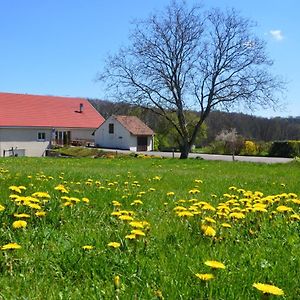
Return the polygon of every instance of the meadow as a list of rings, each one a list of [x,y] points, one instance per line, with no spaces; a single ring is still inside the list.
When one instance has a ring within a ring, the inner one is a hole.
[[[148,158],[22,158],[0,158],[0,212],[1,216],[0,263],[0,299],[219,299],[300,299],[300,166],[299,162],[272,165],[248,163]]]

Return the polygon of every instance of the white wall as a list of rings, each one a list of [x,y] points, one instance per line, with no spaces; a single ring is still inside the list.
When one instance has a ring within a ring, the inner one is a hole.
[[[52,129],[46,128],[0,128],[0,156],[3,156],[3,150],[8,150],[12,148],[25,149],[25,156],[30,156],[39,157],[45,155],[45,150],[49,147]],[[71,131],[71,140],[78,139],[90,140],[93,141],[95,137],[91,134],[96,130],[94,129],[77,129],[55,128],[56,131],[62,130],[63,131]],[[45,141],[38,141],[38,132],[45,132]]]
[[[133,135],[126,129],[111,115],[95,132],[95,145],[101,147],[106,148],[121,149],[133,151],[137,151],[137,137]],[[153,149],[152,141],[152,137],[148,136],[148,143],[147,150],[150,151]],[[110,122],[114,124],[114,133],[112,134],[109,133],[109,126]]]
[[[44,128],[39,129],[35,128],[36,129],[26,128],[0,128],[0,156],[3,156],[3,150],[8,150],[12,148],[25,149],[25,156],[42,156],[49,145],[50,136],[51,134],[51,129],[42,129]],[[44,141],[38,141],[38,132],[45,132],[46,137]]]
[[[94,136],[92,135],[95,130],[96,129],[70,129],[71,133],[71,140],[81,139],[88,140],[93,140],[94,142]],[[61,129],[64,130],[66,129]],[[59,130],[58,128],[57,130]]]
[[[108,148],[125,149],[129,150],[131,146],[136,146],[136,143],[134,139],[131,135],[119,122],[115,120],[113,116],[110,116],[95,132],[95,144],[99,146],[100,147]],[[114,124],[114,133],[112,134],[109,133],[109,126],[110,122]]]

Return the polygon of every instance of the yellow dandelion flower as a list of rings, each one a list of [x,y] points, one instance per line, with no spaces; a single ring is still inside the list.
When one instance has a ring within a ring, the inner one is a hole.
[[[267,212],[267,208],[266,210],[263,206],[257,206],[252,208],[252,212]],[[250,211],[249,207],[248,210],[249,211]]]
[[[8,244],[7,244],[1,247],[1,250],[14,250],[23,248],[18,244],[16,243],[10,243]]]
[[[38,199],[30,196],[26,196],[28,197],[25,197],[25,199],[27,202],[40,203],[42,202]]]
[[[214,237],[216,234],[216,232],[214,228],[210,226],[204,225],[202,225],[201,228],[202,231],[205,236],[209,236]]]
[[[216,222],[213,218],[209,217],[205,217],[205,219],[204,220],[209,223],[216,223]]]
[[[298,214],[292,214],[290,217],[291,220],[296,221],[300,221],[300,215]]]
[[[297,194],[293,193],[288,193],[288,196],[292,199],[294,199],[298,197]]]
[[[46,198],[50,199],[51,198],[49,194],[46,192],[36,192],[32,194],[32,197],[42,198]]]
[[[273,285],[260,283],[254,283],[253,286],[254,287],[265,294],[280,295],[278,296],[284,295],[284,294],[283,290]]]
[[[190,202],[194,203],[199,201],[198,200],[194,198],[191,199],[187,201]]]
[[[119,201],[113,200],[112,202],[113,206],[118,207],[118,206],[122,206],[122,205]]]
[[[14,186],[9,186],[9,190],[14,191],[12,192],[22,193],[22,189],[21,191],[20,187]]]
[[[267,207],[267,205],[259,202],[257,204],[256,202],[253,206],[253,208],[259,208],[257,207],[262,208],[266,209]]]
[[[26,228],[27,224],[27,222],[23,220],[17,220],[19,221],[14,221],[12,225],[13,228],[16,229],[22,228]]]
[[[41,206],[39,204],[35,203],[27,203],[26,205],[31,208],[34,209],[40,210],[41,208]]]
[[[82,201],[85,203],[89,203],[90,201],[88,198],[84,197],[83,196]]]
[[[233,191],[234,191],[238,189],[234,186],[232,186],[228,188],[230,189],[228,190]]]
[[[6,208],[2,205],[0,205],[0,211],[4,211],[5,209]]]
[[[145,236],[145,234],[142,230],[134,229],[136,230],[132,230],[131,233],[132,234],[136,235],[137,236]]]
[[[150,227],[150,223],[146,221],[141,221],[141,223],[144,227],[149,228]]]
[[[221,218],[222,217],[227,217],[227,213],[221,212],[217,212],[217,216]]]
[[[114,278],[114,285],[115,289],[119,289],[120,287],[120,276],[118,275],[117,274]]]
[[[138,221],[133,221],[129,223],[129,225],[135,228],[143,229],[144,227],[143,223]]]
[[[179,200],[175,202],[179,204],[180,203],[185,203],[187,201],[183,199],[179,199]]]
[[[256,196],[260,198],[263,197],[263,193],[259,191],[255,191],[254,194]]]
[[[194,215],[192,212],[188,211],[180,211],[176,213],[178,215],[176,216],[183,217],[193,217]]]
[[[223,263],[216,261],[205,261],[204,264],[214,269],[225,269],[225,265]]]
[[[65,185],[60,184],[53,189],[60,191],[62,193],[69,193],[68,190],[63,186]]]
[[[140,205],[144,203],[140,200],[135,200],[130,204],[133,205]]]
[[[30,215],[25,213],[19,213],[21,214],[15,213],[13,216],[17,218],[30,218]]]
[[[174,196],[176,194],[173,192],[167,192],[167,196]]]
[[[207,203],[208,204],[206,204],[202,206],[202,210],[216,211],[216,209],[211,205]]]
[[[280,206],[279,206],[275,209],[279,212],[284,212],[282,213],[287,212],[291,212],[293,209],[292,208],[287,206],[282,205]]]
[[[300,200],[298,199],[292,199],[292,202],[296,204],[299,204],[300,206]]]
[[[85,250],[90,250],[94,249],[94,246],[89,245],[86,245],[82,246],[82,249]]]
[[[230,218],[237,219],[243,219],[245,218],[245,214],[244,214],[241,212],[232,212],[234,213],[230,213],[229,216]]]
[[[207,281],[211,280],[215,278],[213,274],[209,273],[200,274],[198,273],[194,275],[196,276],[196,277],[203,281]]]
[[[118,242],[111,242],[106,245],[113,248],[115,248],[115,249],[120,247],[122,245]]]
[[[35,214],[35,216],[39,217],[43,217],[46,216],[46,212],[44,211],[37,211]]]
[[[193,189],[189,191],[189,194],[193,194],[191,195],[196,194],[201,192],[197,189]]]
[[[194,205],[193,205],[189,207],[188,210],[193,212],[193,214],[198,214],[202,213],[200,212],[198,207]]]
[[[232,197],[232,195],[227,193],[226,193],[222,195],[226,198],[227,198],[231,199]]]
[[[163,300],[164,298],[161,290],[157,290],[153,292],[155,293],[154,294],[158,299]]]
[[[134,218],[128,215],[122,215],[117,218],[124,221],[133,221],[134,219]]]
[[[126,235],[125,238],[131,240],[136,239],[136,235],[134,234],[128,234],[130,235]]]
[[[228,223],[222,223],[221,226],[225,228],[231,228],[232,226]]]
[[[199,179],[195,179],[194,182],[197,183],[203,183],[203,181]]]
[[[76,203],[79,203],[80,201],[81,200],[75,197],[71,197],[70,196],[69,201]]]
[[[115,211],[111,213],[111,216],[121,216],[121,212],[117,211]]]
[[[186,211],[187,209],[185,207],[181,206],[176,206],[173,210],[177,212],[178,211]]]

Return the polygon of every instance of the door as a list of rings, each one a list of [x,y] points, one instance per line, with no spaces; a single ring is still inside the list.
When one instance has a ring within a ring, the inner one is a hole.
[[[147,151],[147,144],[148,140],[147,136],[138,136],[137,139],[137,151]]]
[[[55,134],[55,141],[57,145],[69,145],[71,141],[71,132],[69,131],[56,131]]]

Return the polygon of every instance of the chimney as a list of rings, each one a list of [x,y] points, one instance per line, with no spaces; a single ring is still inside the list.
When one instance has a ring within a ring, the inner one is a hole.
[[[80,103],[79,108],[79,113],[82,113],[84,109],[84,107],[83,103]]]

